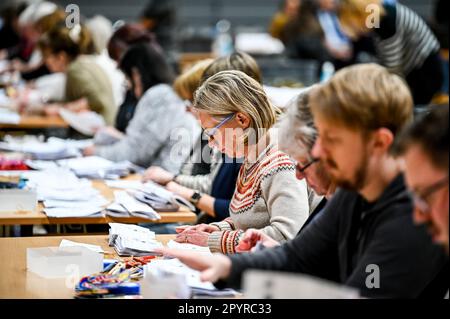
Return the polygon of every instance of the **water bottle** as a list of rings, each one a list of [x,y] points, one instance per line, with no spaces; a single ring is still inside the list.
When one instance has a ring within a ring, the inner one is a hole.
[[[332,62],[324,62],[322,66],[320,80],[321,83],[327,82],[333,75],[335,72],[335,68]]]
[[[216,37],[213,46],[212,50],[215,55],[219,57],[227,56],[232,53],[234,49],[233,46],[233,41],[232,37],[230,33],[231,25],[228,20],[219,20],[216,25]]]

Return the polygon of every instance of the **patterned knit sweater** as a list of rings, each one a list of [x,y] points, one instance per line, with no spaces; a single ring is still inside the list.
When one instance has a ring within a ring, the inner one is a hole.
[[[283,242],[294,237],[309,216],[309,207],[306,183],[295,178],[295,166],[286,154],[276,149],[273,145],[269,145],[260,155],[254,163],[244,162],[239,173],[236,188],[230,206],[230,217],[221,222],[211,223],[221,230],[209,234],[208,245],[212,252],[235,253],[235,249],[239,242],[245,230],[251,228],[260,229],[266,234],[279,242]]]

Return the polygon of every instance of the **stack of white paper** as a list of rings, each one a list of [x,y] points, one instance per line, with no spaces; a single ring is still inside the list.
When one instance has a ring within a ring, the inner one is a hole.
[[[106,183],[109,187],[121,189],[126,189],[128,193],[133,195],[136,200],[149,205],[156,211],[162,211],[171,212],[178,211],[180,204],[195,212],[195,207],[190,202],[179,196],[169,191],[163,187],[151,181],[144,183],[137,181],[128,181],[119,180],[115,181],[106,181]]]
[[[151,255],[155,254],[155,249],[164,247],[163,245],[155,239],[155,233],[146,228],[134,225],[121,224],[117,223],[110,223],[109,240],[109,245],[114,247],[117,252],[120,256],[138,256]]]
[[[152,206],[156,210],[160,209],[165,211],[164,206],[170,206],[170,204],[177,206],[182,205],[193,211],[197,210],[194,205],[182,197],[175,194],[167,190],[163,187],[153,182],[146,182],[141,190],[134,192],[135,198]],[[178,210],[178,208],[174,211]]]
[[[86,141],[86,140],[81,141],[65,140],[57,138],[50,138],[45,142],[44,142],[35,136],[28,136],[17,138],[18,137],[5,136],[5,142],[0,142],[0,149],[2,150],[18,152],[24,153],[29,155],[36,160],[57,160],[74,157],[81,156],[81,149],[91,144],[91,140]]]
[[[115,198],[115,202],[106,208],[106,212],[108,215],[122,217],[130,216],[130,215],[134,216],[154,220],[158,220],[162,218],[153,208],[148,205],[137,200],[133,197],[129,195],[126,191],[114,191]]]
[[[130,172],[130,162],[120,162],[116,163],[101,157],[95,156],[87,156],[89,157],[76,158],[58,161],[58,165],[65,167],[71,170],[79,177],[83,177],[95,179],[116,178],[122,177],[128,175]]]
[[[199,272],[190,268],[175,258],[171,259],[161,259],[155,260],[145,266],[147,271],[154,275],[158,275],[158,273],[171,273],[185,276],[187,285],[191,288],[193,294],[197,295],[210,296],[233,296],[237,294],[236,290],[229,289],[223,290],[219,290],[210,282],[205,282],[201,281]]]
[[[66,109],[60,109],[60,116],[73,128],[79,132],[85,135],[89,136],[93,136],[98,129],[104,127],[105,123],[103,117],[96,113],[91,111],[77,112],[73,112]]]
[[[58,168],[38,172],[34,171],[23,173],[23,176],[28,179],[27,187],[36,190],[38,199],[44,203],[44,211],[48,217],[56,217],[60,218],[69,217],[97,217],[103,215],[103,207],[109,203],[92,185],[90,181],[77,178],[73,173],[65,169]]]

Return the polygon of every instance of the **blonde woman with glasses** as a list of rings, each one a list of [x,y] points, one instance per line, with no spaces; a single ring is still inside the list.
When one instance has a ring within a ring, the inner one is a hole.
[[[261,85],[255,80],[240,71],[222,71],[207,79],[196,92],[193,106],[211,145],[232,158],[243,158],[243,164],[238,175],[236,187],[230,206],[230,217],[220,222],[193,226],[185,226],[178,229],[177,241],[191,243],[209,247],[212,252],[234,253],[245,230],[251,228],[259,229],[278,242],[284,242],[294,237],[309,216],[308,196],[305,182],[296,180],[295,165],[286,154],[278,150],[275,142],[271,137],[269,130],[276,122],[278,111],[270,103]]]

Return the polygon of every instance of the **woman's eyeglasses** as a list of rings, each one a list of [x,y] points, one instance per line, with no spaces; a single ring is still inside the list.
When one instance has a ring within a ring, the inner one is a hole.
[[[206,129],[205,128],[204,133],[209,139],[213,139],[215,134],[217,133],[218,129],[229,121],[234,117],[234,114],[231,115],[223,119],[219,124],[214,127],[210,129]]]

